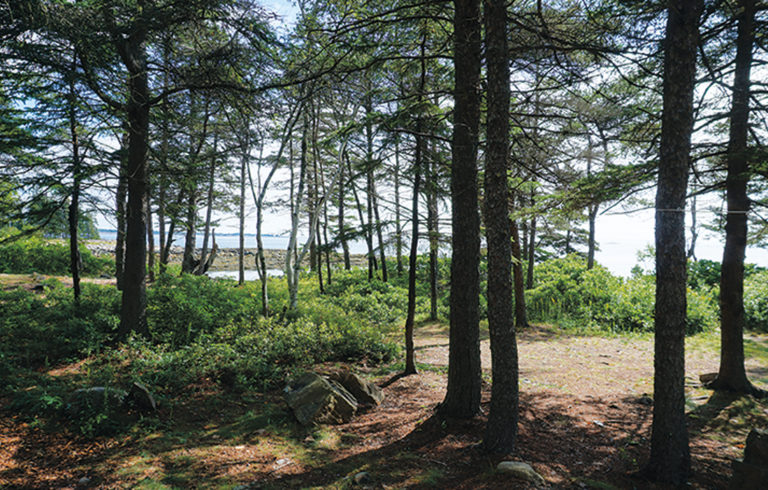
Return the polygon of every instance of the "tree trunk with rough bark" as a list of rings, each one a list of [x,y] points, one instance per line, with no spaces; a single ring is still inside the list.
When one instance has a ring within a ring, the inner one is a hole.
[[[118,331],[119,337],[124,338],[133,332],[143,335],[148,335],[146,312],[147,303],[146,290],[146,192],[149,121],[150,112],[148,78],[146,63],[145,32],[139,31],[119,43],[121,55],[130,75],[128,79],[128,99],[126,105],[128,140],[127,170],[126,174],[128,195],[125,264],[120,325]]]
[[[485,0],[484,18],[486,35],[487,99],[488,105],[486,129],[487,141],[484,185],[485,189],[484,209],[488,256],[488,283],[487,288],[488,310],[488,322],[492,360],[492,380],[490,409],[483,443],[486,451],[496,453],[511,453],[515,448],[517,437],[518,413],[518,360],[513,306],[511,230],[508,207],[510,198],[507,178],[509,138],[509,57],[507,45],[507,21],[505,0]]]
[[[748,193],[749,172],[748,149],[750,81],[754,32],[755,0],[739,0],[737,47],[727,160],[726,195],[727,203],[726,234],[721,273],[720,294],[721,322],[721,351],[719,373],[710,386],[715,389],[748,394],[763,395],[762,391],[755,388],[747,378],[744,363],[743,332],[745,321],[743,294],[744,288],[744,263],[747,240],[747,215],[750,204]]]
[[[448,384],[445,398],[441,406],[441,413],[447,417],[468,418],[476,415],[480,408],[481,377],[479,339],[479,271],[480,245],[477,172],[478,132],[480,113],[480,69],[481,65],[480,18],[480,0],[455,0],[454,35],[454,69],[455,73],[451,181],[452,227],[452,245]]]
[[[679,485],[685,483],[690,471],[690,457],[685,406],[684,380],[685,370],[684,346],[686,322],[686,289],[685,202],[690,160],[691,136],[693,121],[693,93],[695,82],[699,19],[703,6],[703,0],[670,0],[664,49],[663,107],[656,206],[656,231],[655,235],[656,257],[655,345],[654,360],[654,400],[650,458],[642,473],[652,480]]]

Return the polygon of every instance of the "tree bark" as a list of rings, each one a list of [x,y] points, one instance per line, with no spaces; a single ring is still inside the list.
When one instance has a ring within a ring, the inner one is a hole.
[[[75,84],[76,57],[73,57],[72,66],[69,83],[68,104],[68,111],[72,152],[72,177],[73,181],[68,214],[70,257],[70,269],[72,276],[75,311],[79,310],[81,293],[80,278],[80,273],[82,265],[78,242],[79,199],[81,191],[82,173],[82,167],[76,109],[77,105],[77,96]]]
[[[127,177],[127,166],[128,132],[127,129],[121,144],[120,167],[118,171],[118,184],[116,192],[116,224],[115,261],[115,268],[116,286],[118,290],[123,291],[123,285],[125,262],[126,209],[127,205],[128,180]]]
[[[454,96],[451,183],[452,223],[452,246],[448,385],[445,398],[441,406],[442,414],[449,417],[468,418],[478,414],[480,406],[481,376],[479,338],[479,263],[480,249],[477,170],[478,132],[480,109],[480,98],[479,94],[481,57],[480,28],[480,0],[455,0],[454,35],[454,63],[455,79]]]
[[[685,483],[690,471],[690,453],[685,411],[684,374],[684,346],[686,319],[685,195],[687,188],[693,120],[693,93],[695,82],[698,23],[703,7],[703,0],[669,0],[664,51],[663,104],[658,183],[656,202],[656,231],[655,235],[656,257],[655,345],[654,360],[654,400],[650,460],[642,472],[650,479],[677,485]]]
[[[145,280],[146,276],[146,192],[149,119],[150,109],[146,53],[144,44],[146,33],[139,30],[119,43],[118,49],[129,72],[128,83],[128,99],[126,105],[128,129],[127,185],[128,196],[125,264],[120,325],[118,331],[119,337],[124,338],[131,332],[148,335],[146,312],[147,301]]]
[[[485,0],[484,14],[486,37],[487,89],[487,138],[485,174],[485,197],[484,204],[488,257],[488,321],[492,359],[492,380],[490,409],[483,443],[487,451],[497,453],[511,453],[515,448],[517,436],[518,414],[518,366],[516,336],[513,309],[511,229],[508,206],[510,198],[507,177],[509,134],[509,58],[507,44],[506,0]]]
[[[426,186],[427,202],[428,210],[427,223],[429,242],[429,268],[430,298],[430,320],[436,321],[438,316],[438,242],[439,234],[438,225],[437,176],[434,152],[430,156],[428,165],[429,171],[429,178]]]
[[[147,206],[146,212],[147,220],[147,229],[146,231],[148,251],[147,256],[148,280],[150,283],[155,281],[155,273],[154,269],[155,263],[155,247],[152,216],[151,193],[151,187],[148,181],[147,186],[146,204]]]
[[[204,273],[203,268],[207,260],[208,248],[208,243],[210,236],[214,194],[215,186],[216,154],[218,150],[218,134],[214,132],[213,152],[209,168],[208,185],[206,200],[206,217],[204,227],[204,234],[199,267],[195,273],[200,274]]]
[[[528,327],[525,297],[525,290],[522,263],[522,259],[520,243],[520,237],[517,223],[514,219],[511,223],[513,266],[514,293],[515,299],[515,325],[517,330]]]
[[[744,263],[747,240],[747,215],[750,203],[748,195],[749,167],[747,142],[749,129],[750,74],[752,62],[755,8],[755,0],[739,0],[739,8],[736,62],[735,66],[727,161],[726,194],[727,201],[726,234],[721,273],[720,294],[721,322],[721,352],[719,374],[710,387],[717,389],[758,395],[763,393],[754,387],[747,377],[744,364],[743,331],[745,322],[743,294],[744,288]]]
[[[397,275],[401,276],[403,272],[403,267],[402,252],[403,246],[401,222],[400,195],[400,185],[399,181],[400,177],[399,172],[399,137],[396,137],[395,142],[395,165],[393,175],[394,183],[395,215],[395,237],[396,259],[396,267]]]

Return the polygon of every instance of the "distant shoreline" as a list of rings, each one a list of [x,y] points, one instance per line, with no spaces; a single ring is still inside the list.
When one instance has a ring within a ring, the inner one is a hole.
[[[210,271],[220,271],[239,270],[239,248],[219,248],[215,259]],[[87,240],[84,244],[95,256],[114,256],[115,240]],[[265,258],[267,269],[283,269],[285,265],[286,249],[264,249]],[[245,248],[244,253],[245,270],[256,270],[256,248]],[[181,264],[183,248],[178,246],[172,246],[169,256],[169,264]],[[363,254],[349,254],[352,267],[363,267],[367,265],[367,256]],[[343,263],[343,256],[335,252],[332,256],[332,262],[336,264]],[[196,247],[195,252],[196,257],[200,256],[202,249]],[[304,260],[305,265],[308,260],[308,256]]]

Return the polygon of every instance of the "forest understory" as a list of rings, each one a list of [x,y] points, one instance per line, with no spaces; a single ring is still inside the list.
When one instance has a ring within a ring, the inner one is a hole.
[[[489,457],[481,449],[485,415],[466,421],[440,419],[435,412],[445,393],[447,354],[447,326],[425,323],[416,329],[418,374],[400,378],[401,364],[374,368],[361,364],[352,367],[384,387],[386,398],[380,406],[361,413],[348,424],[307,429],[298,425],[277,390],[263,394],[228,391],[209,378],[192,386],[171,405],[160,406],[156,422],[121,435],[88,439],[62,432],[47,430],[6,413],[0,420],[0,486],[12,488],[307,488],[353,488],[355,475],[365,471],[371,476],[366,488],[527,488],[525,483],[494,471],[499,460],[526,461],[545,478],[548,488],[663,488],[632,476],[647,458],[652,408],[652,339],[648,336],[587,336],[566,334],[555,327],[535,326],[520,333],[521,388],[520,439],[515,454]],[[691,488],[714,489],[727,487],[733,459],[741,457],[748,430],[768,424],[768,402],[713,393],[702,386],[697,376],[717,369],[717,336],[703,334],[688,338],[686,393],[692,460]],[[768,387],[768,370],[754,359],[746,364],[750,376],[759,386]],[[85,363],[79,362],[49,370],[49,376],[75,376]],[[768,353],[768,335],[749,335],[747,345]],[[488,412],[488,370],[484,368],[483,411]],[[489,367],[488,342],[482,340],[483,367]]]

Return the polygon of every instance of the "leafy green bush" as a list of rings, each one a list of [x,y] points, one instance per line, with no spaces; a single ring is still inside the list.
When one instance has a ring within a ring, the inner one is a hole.
[[[600,266],[587,270],[585,261],[577,255],[570,255],[563,258],[549,260],[538,265],[536,269],[534,288],[527,291],[526,303],[530,320],[536,321],[557,321],[565,318],[590,319],[593,313],[602,311],[611,300],[611,296],[622,280],[611,275],[608,270]]]
[[[233,287],[234,281],[213,280],[205,276],[196,276],[187,274],[176,276],[165,274],[148,290],[148,306],[147,311],[149,328],[153,339],[158,342],[179,346],[190,343],[203,333],[210,333],[217,328],[235,323],[256,321],[260,310],[260,298],[253,289]]]
[[[768,272],[761,272],[752,275],[745,279],[744,290],[745,324],[748,329],[764,332],[768,332]]]
[[[69,246],[61,242],[51,242],[35,236],[0,245],[0,273],[22,274],[35,273],[55,275],[68,275],[70,271],[70,265]],[[114,261],[108,257],[95,257],[84,245],[80,245],[80,251],[83,268],[83,276],[97,276],[103,274],[110,273],[114,267]]]
[[[85,356],[99,350],[101,346],[117,328],[120,301],[118,292],[113,288],[83,283],[80,305],[75,305],[71,290],[52,278],[45,283],[45,295],[40,295],[20,289],[9,291],[0,291],[0,333],[6,361],[18,366],[34,366],[43,363],[55,363],[66,359]]]
[[[535,321],[549,321],[593,327],[615,331],[630,331],[651,332],[654,327],[655,280],[653,275],[638,274],[627,280],[613,276],[604,268],[598,266],[588,271],[584,260],[576,255],[558,259],[553,259],[538,265],[536,287],[526,292],[530,318]],[[687,295],[687,333],[692,334],[717,325],[718,315],[716,295],[712,288],[703,285],[697,290],[689,289]]]

